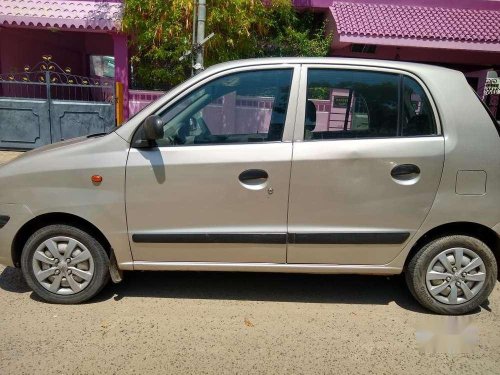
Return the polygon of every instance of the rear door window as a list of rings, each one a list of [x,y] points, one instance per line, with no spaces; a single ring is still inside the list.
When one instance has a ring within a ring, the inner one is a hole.
[[[309,69],[308,74],[307,95],[304,136],[304,140],[312,140],[350,138],[382,138],[408,136],[428,136],[437,134],[437,128],[430,101],[422,87],[412,78],[393,73],[373,72],[361,70]]]
[[[308,76],[306,115],[305,140],[346,138],[387,137],[396,137],[398,133],[398,98],[399,76],[395,74],[362,71],[325,69],[310,69]]]

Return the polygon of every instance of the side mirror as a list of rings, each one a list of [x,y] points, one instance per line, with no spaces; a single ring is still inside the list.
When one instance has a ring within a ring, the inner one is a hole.
[[[164,134],[164,125],[163,121],[160,116],[156,115],[152,115],[147,117],[143,124],[144,135],[147,141],[154,141],[158,139],[163,138]]]

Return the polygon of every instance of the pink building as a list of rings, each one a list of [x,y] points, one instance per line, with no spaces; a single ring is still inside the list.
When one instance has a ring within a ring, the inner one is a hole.
[[[0,74],[22,72],[25,67],[32,68],[45,56],[50,55],[53,61],[62,67],[70,67],[73,75],[96,78],[114,78],[123,85],[124,116],[128,114],[128,55],[127,36],[119,32],[123,7],[122,0],[0,0]]]
[[[348,1],[326,0],[291,0],[298,11],[310,10],[324,14],[328,29],[334,36],[331,48],[331,56],[338,56],[391,59],[422,62],[442,65],[458,69],[465,73],[471,85],[482,95],[488,71],[500,71],[500,0],[352,0]],[[128,91],[129,69],[127,36],[119,31],[123,8],[122,0],[0,0],[0,75],[21,71],[27,66],[32,67],[45,55],[49,55],[62,67],[71,67],[73,74],[93,78],[106,77],[115,79],[123,85],[123,110],[125,118],[158,97],[158,93],[143,91]],[[498,119],[498,96],[492,95],[484,98]]]
[[[327,0],[292,0],[297,10],[311,10],[324,14],[328,30],[334,34],[330,55],[337,56],[371,58],[410,61],[442,65],[463,71],[472,87],[483,97],[486,74],[500,71],[500,1],[496,0],[351,0],[347,1]],[[484,98],[492,111],[499,120],[498,95],[491,95]]]

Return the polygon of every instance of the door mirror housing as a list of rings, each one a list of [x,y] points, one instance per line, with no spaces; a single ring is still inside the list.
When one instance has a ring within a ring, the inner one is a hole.
[[[144,135],[147,141],[150,142],[163,138],[164,134],[164,125],[163,121],[161,117],[157,115],[152,115],[147,117],[143,124]]]

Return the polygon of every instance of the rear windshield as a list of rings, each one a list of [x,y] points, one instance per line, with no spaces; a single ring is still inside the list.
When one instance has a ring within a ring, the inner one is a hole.
[[[472,90],[478,99],[481,103],[491,119],[500,137],[500,125],[491,112],[489,108],[486,104],[481,98],[475,90],[471,87]]]

